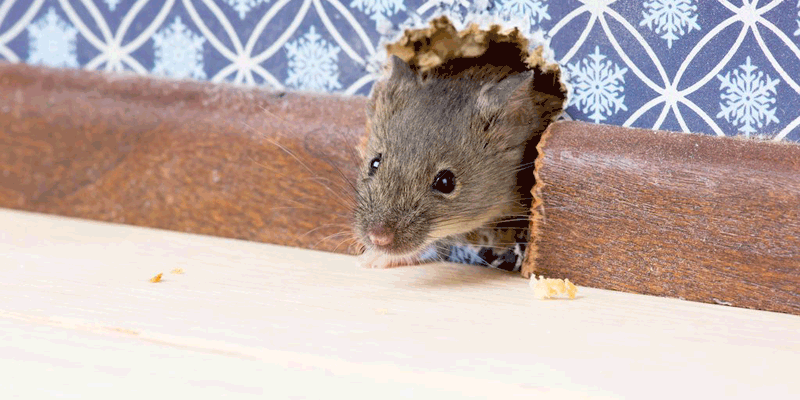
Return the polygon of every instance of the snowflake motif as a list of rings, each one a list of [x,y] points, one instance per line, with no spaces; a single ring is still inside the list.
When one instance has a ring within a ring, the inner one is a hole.
[[[385,18],[393,15],[402,10],[405,10],[404,0],[353,0],[350,4],[350,8],[357,8],[358,10],[371,15],[371,18],[375,20],[385,19]]]
[[[628,69],[620,67],[611,61],[602,62],[607,57],[599,53],[599,46],[595,47],[595,52],[579,62],[567,66],[574,92],[570,102],[585,114],[592,114],[588,116],[596,123],[603,121],[608,117],[621,110],[628,111],[624,103],[624,76]]]
[[[122,0],[103,0],[106,4],[111,12],[115,11],[116,7],[119,3]]]
[[[29,38],[29,55],[27,62],[31,64],[38,64],[53,67],[79,67],[76,52],[76,46],[77,30],[58,16],[54,8],[50,7],[45,15],[27,27]]]
[[[490,0],[439,0],[439,7],[448,6],[451,10],[464,9],[463,13],[473,12],[477,10],[486,10],[490,8]]]
[[[224,2],[234,9],[239,15],[240,19],[244,19],[247,13],[253,8],[261,4],[267,3],[271,0],[224,0]]]
[[[550,20],[551,18],[548,12],[548,5],[543,4],[541,0],[501,0],[500,7],[500,13],[504,12],[513,15],[521,16],[529,21],[531,26],[541,23],[545,19]]]
[[[779,79],[772,79],[761,71],[754,73],[759,68],[751,63],[751,58],[747,56],[745,64],[739,66],[742,72],[736,69],[727,72],[724,76],[720,75],[715,76],[720,80],[721,111],[717,114],[716,118],[724,117],[729,122],[737,126],[747,136],[756,132],[754,125],[760,128],[772,122],[779,123],[779,119],[775,115],[777,109],[773,107],[776,102],[777,86],[780,81]]]
[[[486,263],[476,251],[472,247],[468,246],[456,246],[458,245],[450,247],[450,253],[447,259],[451,262],[455,263],[471,265],[486,265]]]
[[[172,24],[156,32],[152,37],[154,44],[154,55],[155,61],[153,70],[154,74],[167,76],[180,79],[186,78],[205,79],[206,75],[204,70],[203,53],[203,46],[206,40],[205,38],[192,32],[182,21],[180,17],[176,16]]]
[[[518,17],[516,21],[512,21],[507,18],[508,12],[499,12],[492,16],[491,7],[488,1],[484,0],[475,1],[455,0],[441,0],[439,4],[426,13],[425,23],[422,25],[427,26],[427,20],[442,15],[447,16],[457,30],[462,30],[472,23],[479,23],[483,21],[500,19],[509,26],[519,26],[524,28],[523,19]],[[417,28],[421,25],[415,25]]]
[[[698,30],[702,29],[697,23],[698,16],[695,13],[697,6],[693,4],[695,0],[651,0],[643,2],[643,8],[648,9],[642,12],[644,19],[640,22],[639,26],[646,26],[657,34],[663,34],[661,38],[667,40],[668,48],[671,48],[673,41],[678,39],[686,33],[690,32],[694,29]]]
[[[387,66],[387,62],[388,58],[387,52],[383,51],[377,51],[372,54],[368,56],[365,64],[365,68],[366,72],[377,79],[384,73]],[[382,40],[379,44],[378,48],[385,48],[387,42]]]
[[[330,44],[317,33],[313,24],[307,33],[300,38],[293,42],[285,44],[289,65],[288,77],[286,81],[287,85],[303,90],[324,92],[342,88],[338,80],[339,75],[338,68],[338,54],[341,49],[337,46]]]
[[[461,30],[471,23],[499,22],[507,26],[518,26],[524,35],[529,33],[527,29],[529,21],[528,16],[520,16],[508,11],[498,11],[492,12],[493,6],[489,0],[435,0],[428,2],[433,4],[425,13],[419,14],[412,9],[406,12],[407,18],[402,22],[396,25],[383,16],[373,17],[376,21],[376,30],[380,35],[379,42],[391,43],[397,35],[409,29],[427,28],[429,19],[443,15],[448,17],[457,30]],[[543,0],[531,0],[538,3]]]
[[[425,261],[440,261],[442,260],[435,246],[430,246],[422,252],[419,256],[420,260]]]
[[[795,36],[800,36],[800,10],[799,10],[798,9],[797,17],[798,17],[797,21],[796,21],[798,25],[798,29],[794,33]],[[797,7],[799,9],[800,9],[800,4],[800,0],[798,0]]]

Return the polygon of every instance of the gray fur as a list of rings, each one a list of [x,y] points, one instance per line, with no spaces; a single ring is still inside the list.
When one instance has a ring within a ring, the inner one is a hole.
[[[375,84],[368,108],[368,124],[369,136],[357,186],[357,206],[355,212],[356,233],[369,250],[373,248],[366,233],[372,226],[383,225],[395,234],[394,245],[385,250],[392,255],[406,255],[418,252],[433,241],[431,235],[441,231],[444,226],[453,226],[451,237],[457,238],[481,228],[485,228],[505,216],[526,212],[518,190],[517,174],[526,146],[532,137],[541,133],[545,125],[561,111],[563,99],[536,91],[533,71],[509,76],[497,82],[497,76],[486,76],[478,69],[452,77],[421,77],[404,62],[393,56],[391,78]],[[447,195],[433,191],[431,186],[437,173],[443,169],[450,169],[456,175],[456,190]],[[370,160],[382,153],[382,161],[374,176],[368,176]]]

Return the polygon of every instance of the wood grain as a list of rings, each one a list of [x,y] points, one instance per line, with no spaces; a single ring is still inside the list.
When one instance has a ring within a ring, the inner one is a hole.
[[[235,240],[4,210],[0,212],[0,363],[0,391],[4,398],[224,398],[331,398],[334,393],[357,399],[459,399],[474,398],[645,399],[713,398],[736,399],[794,399],[800,396],[796,365],[800,355],[800,317],[788,315],[579,287],[577,300],[536,300],[525,278],[486,268],[441,264],[386,270],[361,270],[349,256]],[[150,284],[149,278],[163,271],[164,280]],[[174,268],[183,268],[184,274],[170,274]]]
[[[172,81],[0,63],[0,207],[339,252],[353,252],[348,240],[349,214],[357,158],[352,149],[364,136],[364,98],[275,92],[206,83]],[[798,232],[800,161],[796,146],[636,130],[583,123],[559,123],[547,143],[541,172],[545,218],[539,232],[538,253],[526,266],[525,275],[533,270],[597,287],[800,314]]]
[[[560,121],[551,126],[539,144],[538,179],[536,189],[540,200],[533,221],[537,240],[527,256],[523,274],[535,273],[570,279],[581,285],[736,306],[800,314],[800,145],[621,128]]]
[[[357,162],[353,147],[364,134],[363,98],[271,92],[206,83],[172,81],[18,65],[0,64],[0,207],[11,208],[196,233],[329,250],[348,251],[347,235],[339,233],[349,228],[350,186]]]

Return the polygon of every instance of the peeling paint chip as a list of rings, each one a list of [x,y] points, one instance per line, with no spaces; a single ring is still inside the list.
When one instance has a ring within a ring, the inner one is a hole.
[[[530,280],[530,285],[534,292],[535,297],[539,299],[547,299],[565,294],[571,299],[575,299],[577,292],[577,287],[567,279],[552,279],[539,276],[538,278],[534,275]]]
[[[159,274],[150,279],[151,284],[152,283],[156,283],[161,281],[162,279],[163,273],[159,273]]]

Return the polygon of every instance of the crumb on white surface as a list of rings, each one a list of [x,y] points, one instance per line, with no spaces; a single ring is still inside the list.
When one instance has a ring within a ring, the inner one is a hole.
[[[149,282],[153,283],[157,283],[161,281],[162,279],[163,273],[160,273],[149,280],[151,281]]]
[[[545,278],[541,276],[537,278],[534,274],[530,280],[530,285],[534,292],[534,296],[539,299],[547,299],[566,294],[569,299],[575,299],[577,292],[577,287],[567,279],[557,279]]]

